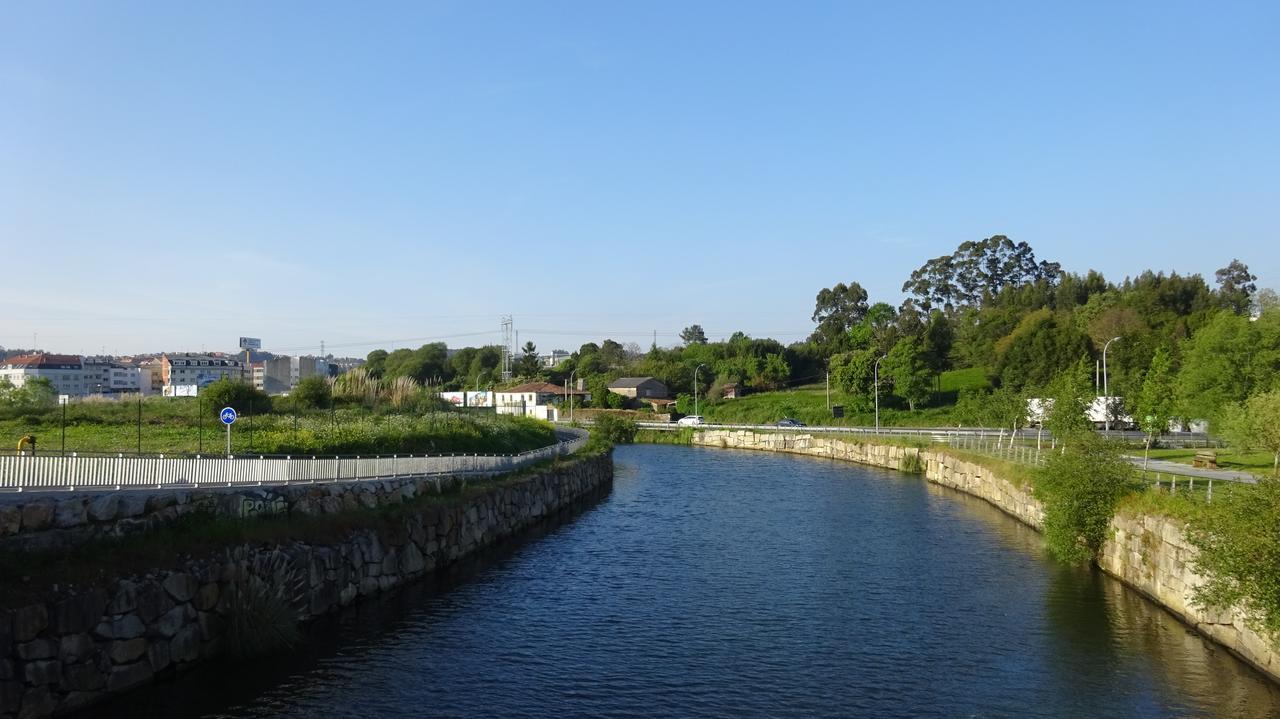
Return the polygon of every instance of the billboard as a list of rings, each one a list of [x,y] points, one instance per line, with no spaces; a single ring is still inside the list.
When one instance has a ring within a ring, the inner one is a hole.
[[[199,385],[167,385],[162,390],[163,396],[170,397],[193,397],[198,396],[199,390]]]
[[[261,350],[261,338],[244,337],[239,337],[239,348],[245,350]]]
[[[494,398],[492,392],[477,391],[469,391],[463,392],[459,391],[457,392],[441,392],[440,397],[445,400],[456,406],[477,407],[490,407],[494,406]]]

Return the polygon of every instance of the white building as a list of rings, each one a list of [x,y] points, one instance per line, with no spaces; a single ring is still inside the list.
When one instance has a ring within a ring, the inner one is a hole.
[[[564,386],[543,382],[531,382],[507,390],[494,392],[496,414],[509,414],[534,417],[555,422],[558,416],[558,408],[551,405],[563,402],[570,394],[577,401],[589,400],[589,393],[575,389],[568,389]]]
[[[324,358],[312,356],[289,357],[291,365],[290,388],[296,387],[299,381],[308,377],[316,375],[328,377],[330,373],[329,364]]]
[[[571,356],[570,352],[563,350],[557,349],[548,354],[540,356],[541,364],[547,368],[553,368],[563,361],[567,359]]]
[[[236,381],[250,381],[251,377],[245,377],[243,361],[221,353],[210,354],[180,353],[171,355],[167,353],[160,358],[163,386],[184,385],[193,385],[202,386],[226,378]]]
[[[16,387],[21,387],[31,378],[44,378],[49,380],[53,387],[59,394],[76,395],[88,394],[93,390],[86,387],[84,368],[81,357],[72,355],[42,354],[13,357],[0,361],[0,378],[5,378]]]

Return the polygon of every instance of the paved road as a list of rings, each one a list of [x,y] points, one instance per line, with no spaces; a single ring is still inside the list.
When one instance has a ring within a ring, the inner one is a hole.
[[[1255,475],[1246,472],[1197,468],[1190,465],[1164,460],[1150,459],[1147,464],[1147,470],[1152,473],[1156,472],[1222,480],[1249,483],[1256,483],[1257,479]],[[1143,464],[1143,458],[1139,456],[1130,456],[1131,461],[1140,468]]]

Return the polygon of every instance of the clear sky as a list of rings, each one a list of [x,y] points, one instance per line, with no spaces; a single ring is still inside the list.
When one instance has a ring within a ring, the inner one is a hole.
[[[72,352],[233,349],[240,334],[263,337],[265,349],[351,353],[442,338],[454,346],[495,342],[501,313],[543,351],[602,339],[673,344],[681,327],[700,322],[713,338],[739,329],[789,342],[807,335],[816,291],[842,281],[860,281],[877,301],[900,302],[902,283],[914,268],[965,241],[1003,233],[1076,272],[1094,268],[1117,280],[1147,268],[1211,275],[1236,256],[1248,263],[1266,287],[1280,282],[1280,3],[1173,2],[735,2],[156,3],[0,1],[0,345]]]

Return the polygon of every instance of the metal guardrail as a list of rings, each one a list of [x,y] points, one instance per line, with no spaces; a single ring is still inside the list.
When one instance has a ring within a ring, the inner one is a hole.
[[[481,455],[303,456],[202,457],[41,455],[0,456],[0,491],[29,491],[217,486],[247,486],[265,484],[309,483],[381,479],[406,476],[465,473],[501,473],[579,451],[589,439],[582,431],[574,437],[543,448],[510,455]]]
[[[872,436],[921,437],[937,443],[951,442],[951,437],[958,436],[1000,439],[1007,441],[1012,431],[1006,428],[904,427],[865,427],[831,426],[781,427],[770,424],[702,424],[689,427],[672,422],[636,422],[640,428],[668,431],[676,431],[687,428],[703,430],[799,431],[823,433],[843,433]],[[1163,445],[1174,445],[1198,447],[1216,446],[1220,443],[1203,433],[1183,432],[1171,432],[1159,436],[1159,442]],[[1051,439],[1050,432],[1033,427],[1020,429],[1012,435],[1018,440],[1034,440],[1038,438],[1048,443]],[[1137,442],[1144,442],[1147,436],[1140,431],[1113,430],[1105,435],[1115,439]]]

